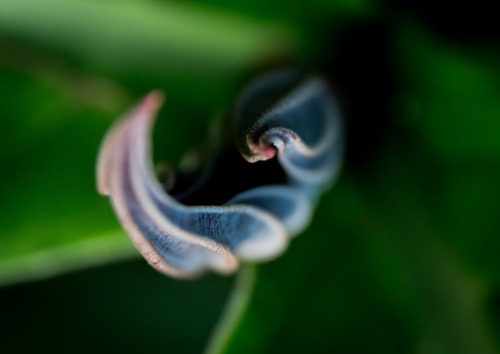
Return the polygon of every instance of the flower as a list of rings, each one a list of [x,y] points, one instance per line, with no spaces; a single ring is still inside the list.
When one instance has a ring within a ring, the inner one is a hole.
[[[284,178],[277,183],[270,177],[271,182],[239,190],[223,204],[195,206],[182,203],[183,197],[162,185],[155,174],[151,158],[151,132],[155,116],[163,101],[162,94],[156,91],[150,93],[126,115],[117,121],[107,134],[100,149],[97,168],[97,180],[99,193],[109,196],[116,215],[135,245],[149,263],[159,271],[175,277],[192,277],[209,270],[221,273],[231,273],[237,269],[239,260],[261,262],[275,258],[287,248],[291,236],[297,235],[309,224],[313,210],[321,193],[332,184],[339,170],[343,154],[343,128],[334,99],[325,81],[319,77],[306,77],[294,71],[287,70],[272,73],[259,78],[247,87],[236,102],[231,114],[238,149],[247,162],[267,161],[277,157]],[[200,176],[198,185],[207,180],[207,176],[222,165],[213,163],[211,168]],[[201,189],[192,187],[188,194],[195,195]],[[232,164],[225,164],[224,169],[238,168]],[[238,178],[225,186],[238,185]]]

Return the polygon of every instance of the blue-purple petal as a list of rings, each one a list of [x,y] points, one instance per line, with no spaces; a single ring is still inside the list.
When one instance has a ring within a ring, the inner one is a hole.
[[[228,274],[238,268],[238,260],[262,261],[274,258],[288,247],[289,237],[300,233],[310,222],[314,207],[321,192],[331,184],[338,172],[341,163],[343,146],[342,126],[334,100],[325,82],[317,77],[305,78],[292,71],[283,71],[266,76],[250,85],[240,97],[233,112],[238,146],[243,156],[250,162],[270,159],[276,155],[287,177],[283,183],[259,186],[239,193],[222,206],[185,206],[167,193],[155,175],[151,158],[151,131],[155,116],[162,102],[161,93],[153,92],[112,127],[103,142],[98,159],[97,180],[100,193],[108,195],[120,222],[138,249],[150,264],[162,272],[176,277],[191,277],[210,270]]]

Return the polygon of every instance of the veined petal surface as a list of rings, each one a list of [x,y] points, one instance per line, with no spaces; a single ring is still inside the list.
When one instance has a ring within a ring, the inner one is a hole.
[[[326,85],[321,79],[315,78],[300,82],[289,72],[278,72],[250,85],[237,102],[233,115],[237,133],[241,133],[241,123],[251,122],[240,140],[249,144],[240,151],[249,162],[270,159],[276,155],[287,177],[283,183],[258,186],[238,193],[223,205],[210,205],[190,206],[182,204],[168,193],[158,180],[153,169],[151,146],[152,128],[156,114],[163,100],[160,92],[152,92],[110,129],[101,146],[97,167],[97,181],[99,193],[109,196],[117,217],[137,248],[151,265],[161,272],[178,277],[192,277],[209,270],[228,274],[238,268],[238,260],[259,262],[271,259],[282,253],[289,244],[289,235],[299,234],[311,220],[313,209],[319,195],[334,178],[339,168],[342,150],[342,128],[333,100]],[[261,112],[263,99],[270,105]]]

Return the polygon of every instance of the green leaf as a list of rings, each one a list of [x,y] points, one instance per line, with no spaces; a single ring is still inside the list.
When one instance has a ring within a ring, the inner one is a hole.
[[[491,45],[471,47],[433,35],[427,31],[410,23],[401,27],[396,42],[396,68],[404,90],[403,95],[411,101],[413,107],[407,115],[398,116],[401,121],[405,118],[410,120],[417,130],[419,130],[430,148],[444,159],[459,161],[471,160],[492,162],[500,160],[500,140],[497,135],[500,130],[500,100],[498,100],[500,75],[499,65],[500,53]]]
[[[0,187],[2,210],[0,217],[2,236],[0,240],[0,284],[65,272],[76,267],[131,257],[134,251],[130,243],[121,232],[106,200],[96,195],[94,183],[94,172],[95,158],[101,135],[113,117],[93,109],[89,109],[67,100],[63,93],[52,87],[40,83],[25,76],[0,69],[0,94],[4,97],[12,97],[2,106],[3,126],[6,138],[2,142],[0,152],[0,162],[3,166]]]
[[[183,104],[190,104],[195,96],[197,105],[217,105],[234,92],[234,85],[248,69],[262,62],[279,59],[295,49],[297,44],[294,31],[287,25],[259,21],[239,15],[170,2],[120,0],[116,1],[78,0],[49,0],[43,3],[35,0],[21,1],[5,0],[0,3],[0,33],[24,39],[51,49],[58,54],[69,58],[74,62],[89,68],[94,72],[105,73],[106,77],[114,77],[140,88],[139,93],[156,88],[165,89],[169,99],[184,99]]]
[[[496,250],[500,247],[500,242],[493,236],[499,232],[496,214],[500,208],[500,130],[499,69],[500,52],[492,45],[469,45],[436,36],[411,22],[403,26],[396,39],[397,71],[401,79],[406,105],[394,118],[424,144],[419,148],[429,151],[436,160],[432,162],[435,175],[430,185],[434,187],[433,198],[434,224],[441,232],[449,246],[462,257],[468,266],[495,284],[499,284],[498,270],[500,265]]]

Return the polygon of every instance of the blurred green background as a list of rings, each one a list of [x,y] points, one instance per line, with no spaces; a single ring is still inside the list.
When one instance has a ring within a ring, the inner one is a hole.
[[[147,265],[121,230],[106,199],[97,195],[94,184],[94,166],[99,143],[112,121],[148,90],[160,88],[168,95],[154,134],[156,158],[178,163],[183,153],[199,146],[213,117],[228,108],[247,79],[262,70],[287,64],[322,73],[330,80],[346,120],[348,145],[344,168],[338,184],[322,198],[310,228],[294,240],[283,257],[259,267],[252,299],[226,350],[231,353],[495,353],[499,351],[500,325],[500,38],[492,3],[481,3],[438,7],[434,2],[365,0],[262,1],[196,0],[175,1],[157,0],[0,0],[0,302],[2,306],[0,345],[1,353],[151,353],[197,353],[203,350],[229,296],[235,278],[210,275],[195,281],[176,281],[160,275]]]

